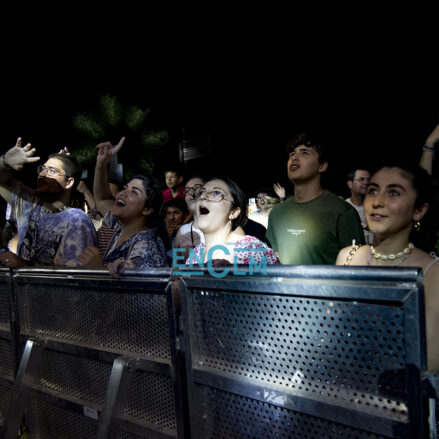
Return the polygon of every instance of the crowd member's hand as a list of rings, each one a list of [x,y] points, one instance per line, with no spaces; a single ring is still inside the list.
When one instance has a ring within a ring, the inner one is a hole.
[[[16,144],[13,148],[9,149],[4,156],[4,164],[17,171],[21,170],[25,164],[35,162],[40,160],[40,157],[34,157],[36,149],[31,147],[31,144],[29,143],[22,147],[22,142],[21,138],[18,138]]]
[[[11,268],[21,268],[26,266],[26,262],[21,258],[14,253],[10,251],[6,251],[1,253],[0,254],[0,262],[4,267]]]
[[[135,265],[129,259],[123,258],[119,258],[115,260],[114,261],[107,264],[107,267],[109,270],[111,278],[118,279],[120,278],[120,274],[119,273],[122,268],[134,268]]]
[[[77,186],[77,190],[81,193],[84,194],[88,189],[88,188],[84,181],[81,180]]]
[[[282,187],[279,183],[275,183],[273,186],[273,188],[277,196],[282,200],[285,198],[286,194],[284,187]]]
[[[93,246],[87,246],[79,257],[79,262],[85,267],[93,268],[94,267],[103,267],[103,263],[102,256],[100,253],[98,248]]]
[[[122,137],[118,144],[114,145],[110,142],[104,142],[97,145],[96,147],[98,150],[97,163],[103,165],[107,165],[111,160],[113,156],[119,152],[125,140],[125,137]]]
[[[429,147],[433,148],[438,141],[439,143],[439,123],[430,134],[427,138],[425,142],[425,145]]]

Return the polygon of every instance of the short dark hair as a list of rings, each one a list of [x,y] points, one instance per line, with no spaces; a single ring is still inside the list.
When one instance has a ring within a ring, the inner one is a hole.
[[[183,213],[187,215],[189,211],[186,203],[184,199],[178,198],[174,198],[166,202],[163,206],[162,213],[163,217],[165,217],[167,213],[167,208],[172,207],[180,209]]]
[[[364,170],[368,172],[369,172],[368,169],[359,167],[352,170],[347,174],[347,181],[354,181],[356,173],[359,170]]]
[[[318,155],[318,160],[320,164],[323,163],[328,162],[327,149],[323,139],[316,135],[315,134],[311,135],[303,132],[303,133],[298,134],[289,140],[287,144],[287,155],[289,156],[292,151],[297,147],[301,145],[305,145],[307,147],[311,147],[315,149]]]
[[[53,158],[58,160],[62,162],[63,166],[63,170],[66,174],[66,176],[70,178],[74,178],[75,186],[79,183],[81,178],[82,172],[81,168],[77,160],[73,156],[62,153],[56,153],[49,155],[49,159]]]
[[[226,183],[233,200],[232,203],[232,208],[240,208],[240,213],[235,219],[231,220],[232,226],[232,230],[235,230],[238,226],[244,227],[247,221],[247,198],[244,192],[240,188],[233,180],[226,176],[217,177],[209,178],[208,181],[216,180],[220,180]]]
[[[164,172],[164,176],[166,176],[166,174],[170,172],[174,173],[179,177],[183,177],[183,173],[181,169],[180,168],[176,166],[177,167],[171,167],[167,168]]]

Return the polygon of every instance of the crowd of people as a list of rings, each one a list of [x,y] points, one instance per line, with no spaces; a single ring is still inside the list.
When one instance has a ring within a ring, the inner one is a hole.
[[[125,137],[115,145],[107,141],[97,145],[93,186],[90,190],[81,179],[80,165],[66,149],[50,156],[45,163],[38,166],[36,187],[33,191],[15,178],[25,166],[39,161],[36,151],[30,144],[22,145],[21,139],[0,157],[0,194],[8,204],[8,223],[15,226],[16,234],[0,255],[0,264],[11,268],[35,266],[107,268],[112,277],[117,278],[127,269],[175,266],[177,260],[191,266],[195,264],[243,264],[256,263],[302,265],[314,264],[321,265],[417,266],[423,268],[426,308],[428,359],[430,370],[439,371],[439,345],[434,343],[434,336],[439,330],[439,266],[437,257],[432,251],[437,243],[438,217],[435,210],[437,192],[432,174],[435,144],[439,142],[439,124],[427,138],[419,161],[411,159],[411,163],[396,160],[380,164],[373,170],[357,168],[348,174],[346,183],[351,195],[346,200],[323,187],[322,179],[329,165],[324,145],[305,133],[295,136],[287,145],[287,175],[293,186],[293,196],[286,196],[284,188],[276,182],[272,188],[260,188],[254,193],[255,205],[251,209],[247,196],[235,182],[227,176],[204,177],[196,174],[185,180],[176,168],[164,172],[163,182],[152,176],[136,175],[122,187],[114,187],[108,173],[110,163],[124,145]],[[87,209],[69,207],[72,194],[76,189],[83,194]]]

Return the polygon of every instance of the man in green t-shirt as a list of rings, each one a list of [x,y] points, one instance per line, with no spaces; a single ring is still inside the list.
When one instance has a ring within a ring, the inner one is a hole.
[[[294,185],[294,196],[274,207],[269,216],[268,227],[266,236],[271,246],[278,254],[282,264],[302,265],[315,264],[334,264],[339,250],[353,243],[353,239],[358,244],[364,244],[364,235],[359,216],[355,208],[331,192],[322,188],[321,181],[321,176],[327,169],[328,163],[325,157],[323,145],[313,141],[307,134],[303,133],[288,141],[287,151],[289,156],[287,167],[288,177]]]

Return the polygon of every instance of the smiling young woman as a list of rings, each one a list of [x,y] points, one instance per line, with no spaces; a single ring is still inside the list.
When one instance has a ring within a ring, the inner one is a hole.
[[[81,256],[81,261],[85,267],[107,266],[112,276],[117,277],[121,268],[142,268],[167,266],[165,247],[159,233],[160,219],[159,215],[163,202],[162,192],[159,182],[154,178],[141,175],[134,176],[114,198],[111,194],[108,182],[107,168],[112,156],[119,151],[124,141],[123,137],[118,145],[114,146],[108,142],[97,145],[98,153],[94,179],[94,194],[98,210],[107,213],[103,219],[116,233],[102,258],[97,247],[88,247]]]
[[[435,373],[439,372],[439,344],[436,339],[439,329],[439,265],[437,256],[428,253],[412,243],[425,225],[429,218],[436,217],[432,212],[435,207],[434,198],[433,183],[427,172],[419,167],[405,164],[393,164],[380,167],[372,176],[365,196],[364,205],[366,218],[369,228],[374,235],[374,244],[370,245],[347,247],[340,251],[336,263],[340,265],[407,266],[422,267],[424,276],[426,314],[428,366],[430,371]]]

